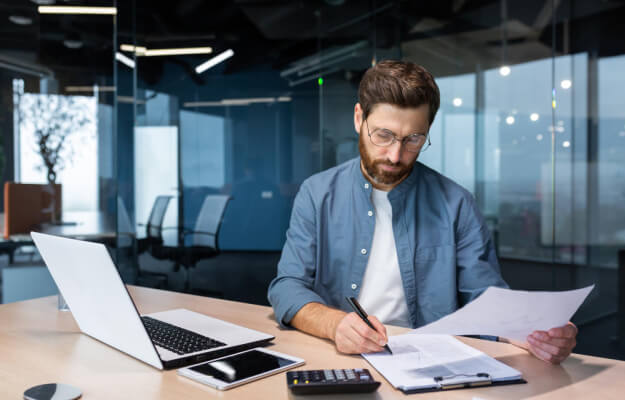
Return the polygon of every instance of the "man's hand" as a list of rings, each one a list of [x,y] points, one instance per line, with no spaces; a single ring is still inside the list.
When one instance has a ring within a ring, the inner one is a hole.
[[[388,339],[384,325],[374,316],[369,316],[368,319],[376,329],[371,329],[356,313],[352,312],[345,315],[339,323],[336,328],[334,339],[337,349],[340,352],[349,354],[377,352],[383,351],[383,346],[387,343]]]
[[[538,358],[553,364],[559,364],[567,358],[576,344],[576,338],[578,330],[574,324],[570,322],[562,327],[553,328],[548,331],[533,331],[527,338],[528,346],[528,350]]]

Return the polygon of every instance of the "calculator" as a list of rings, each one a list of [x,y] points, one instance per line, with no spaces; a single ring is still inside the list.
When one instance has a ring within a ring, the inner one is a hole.
[[[320,394],[343,393],[366,393],[375,391],[380,386],[380,382],[373,379],[368,369],[339,369],[309,370],[289,371],[286,376],[289,389],[295,394]]]

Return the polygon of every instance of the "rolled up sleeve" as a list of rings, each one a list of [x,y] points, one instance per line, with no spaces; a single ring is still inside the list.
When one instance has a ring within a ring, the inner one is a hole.
[[[316,275],[317,251],[317,233],[315,219],[316,212],[310,189],[305,180],[295,198],[289,226],[286,236],[286,240],[278,266],[277,276],[270,283],[268,291],[268,299],[273,308],[277,322],[283,327],[289,327],[290,322],[297,312],[305,305],[312,302],[327,304],[313,289]]]

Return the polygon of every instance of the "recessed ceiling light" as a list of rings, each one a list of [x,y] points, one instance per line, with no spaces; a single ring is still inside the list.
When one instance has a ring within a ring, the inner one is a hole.
[[[20,25],[31,25],[33,21],[32,18],[26,16],[14,15],[9,15],[9,20],[15,24]]]
[[[563,89],[569,89],[572,85],[572,84],[571,80],[566,79],[561,81],[560,85],[562,88]]]
[[[541,141],[543,140],[543,136],[542,134],[538,134],[536,137],[537,141]]]
[[[455,107],[459,107],[461,106],[463,102],[461,98],[457,97],[455,98],[454,98],[452,102]]]
[[[509,75],[511,71],[510,67],[503,65],[499,70],[500,75],[505,77]]]
[[[569,148],[571,145],[570,141],[564,141],[562,144],[563,147],[565,148]]]
[[[530,120],[534,122],[538,121],[539,117],[539,114],[537,113],[531,113],[530,116]]]
[[[515,123],[515,120],[514,116],[511,115],[506,118],[506,123],[509,125],[511,125]]]
[[[83,45],[83,41],[79,34],[73,33],[71,33],[67,35],[63,41],[63,43],[67,48],[72,49],[78,49],[82,47]]]

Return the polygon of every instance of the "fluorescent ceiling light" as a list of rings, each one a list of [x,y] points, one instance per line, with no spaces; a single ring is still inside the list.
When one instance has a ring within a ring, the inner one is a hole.
[[[134,100],[136,99],[132,96],[123,96],[119,95],[121,96],[117,96],[117,101],[120,103],[135,104],[133,103],[140,104],[144,104],[147,102],[144,100]]]
[[[92,86],[66,86],[65,89],[66,92],[93,92],[97,90],[99,92],[111,92],[115,91],[115,86],[100,86],[94,85]]]
[[[289,102],[293,99],[289,96],[280,96],[278,97],[247,98],[223,99],[219,101],[207,101],[187,102],[183,103],[183,107],[211,107],[234,106],[246,106],[255,103],[266,103],[285,102]]]
[[[116,60],[117,60],[129,67],[134,69],[136,64],[134,60],[130,58],[119,52],[116,52],[115,56]]]
[[[120,46],[120,50],[130,52],[136,52],[138,56],[144,54],[147,50],[147,48],[142,46],[136,46],[128,44],[121,44]]]
[[[95,7],[73,6],[39,6],[37,11],[41,14],[81,14],[104,15],[116,15],[117,11],[116,7]]]
[[[189,48],[177,48],[155,49],[146,49],[144,53],[137,55],[150,56],[162,56],[177,55],[200,54],[205,54],[212,53],[212,47],[191,47]]]
[[[214,57],[199,65],[195,69],[196,73],[199,74],[216,65],[220,63],[233,56],[234,52],[231,48],[225,51]]]

